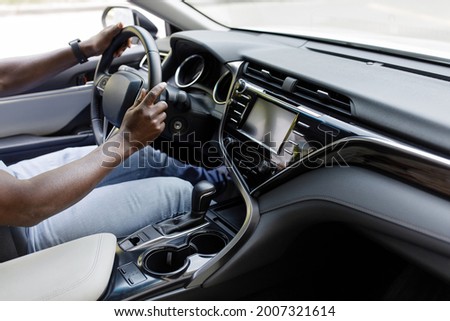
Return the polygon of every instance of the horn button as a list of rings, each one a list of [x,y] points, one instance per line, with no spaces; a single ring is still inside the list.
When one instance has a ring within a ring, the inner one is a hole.
[[[127,109],[133,105],[143,83],[143,80],[138,76],[125,71],[119,71],[111,76],[105,87],[103,95],[103,111],[106,119],[116,127],[120,127],[122,120]]]

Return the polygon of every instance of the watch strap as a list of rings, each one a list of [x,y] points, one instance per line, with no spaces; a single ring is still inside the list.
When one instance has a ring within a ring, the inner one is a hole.
[[[82,52],[79,45],[80,39],[76,39],[71,41],[70,40],[69,44],[71,47],[73,53],[77,59],[80,64],[82,64],[88,61],[88,59]]]

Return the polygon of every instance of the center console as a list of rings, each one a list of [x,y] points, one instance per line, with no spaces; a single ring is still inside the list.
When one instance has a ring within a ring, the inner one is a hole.
[[[289,97],[296,83],[295,79],[286,78],[278,89],[267,86],[263,86],[256,80],[246,76],[244,67],[244,71],[236,81],[225,117],[223,140],[227,155],[238,172],[242,182],[250,193],[270,181],[287,168],[294,166],[316,151],[340,139],[352,135],[346,129],[339,125],[335,119],[302,105]],[[269,72],[267,78],[271,77]]]
[[[234,201],[223,204],[211,206],[208,210],[203,220],[197,225],[178,231],[167,234],[162,234],[157,225],[151,225],[144,228],[123,239],[119,240],[116,252],[116,260],[114,264],[114,268],[107,292],[103,296],[102,300],[136,300],[154,298],[158,297],[176,288],[182,288],[190,282],[194,274],[199,272],[204,266],[229,244],[242,225],[245,218],[245,208],[240,201]]]

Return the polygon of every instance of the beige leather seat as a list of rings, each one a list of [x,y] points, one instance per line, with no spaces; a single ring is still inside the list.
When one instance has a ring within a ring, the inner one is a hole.
[[[0,264],[0,300],[34,300],[38,301],[45,300],[99,300],[107,287],[111,274],[115,257],[117,240],[114,235],[107,233],[102,233],[89,236],[8,261]]]

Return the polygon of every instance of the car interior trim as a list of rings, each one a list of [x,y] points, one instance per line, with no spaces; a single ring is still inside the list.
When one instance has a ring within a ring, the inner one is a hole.
[[[4,137],[22,134],[49,135],[60,130],[65,126],[85,108],[89,105],[92,89],[92,85],[84,85],[82,86],[76,86],[65,89],[40,93],[34,93],[6,98],[0,98],[0,137]],[[64,104],[65,108],[54,108],[54,106],[62,106]],[[44,122],[36,122],[40,119],[46,120]]]

